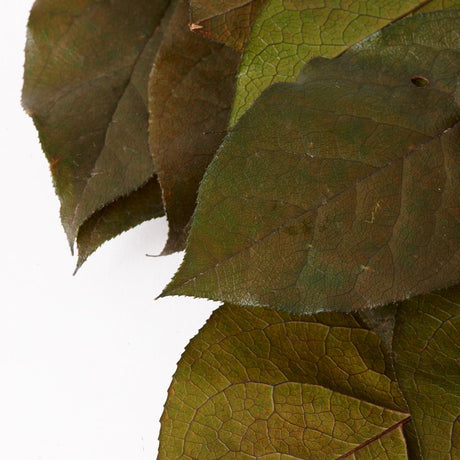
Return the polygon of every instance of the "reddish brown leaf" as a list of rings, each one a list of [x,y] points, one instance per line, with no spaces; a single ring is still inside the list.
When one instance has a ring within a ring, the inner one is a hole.
[[[195,207],[197,190],[205,170],[225,135],[234,91],[234,81],[239,59],[239,53],[221,44],[211,42],[199,35],[194,34],[188,30],[188,8],[186,0],[179,0],[176,4],[173,14],[165,32],[165,37],[158,52],[150,78],[149,89],[150,124],[149,128],[150,146],[159,180],[163,191],[163,198],[170,227],[168,241],[164,250],[165,254],[183,249],[186,235],[186,228]]]

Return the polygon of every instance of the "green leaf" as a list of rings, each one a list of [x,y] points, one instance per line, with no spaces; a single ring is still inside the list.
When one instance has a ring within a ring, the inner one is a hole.
[[[257,15],[267,0],[228,0],[215,2],[215,0],[190,0],[191,16],[191,20],[190,29],[199,33],[206,37],[241,51],[249,36],[252,26]]]
[[[33,118],[49,162],[57,193],[61,202],[61,218],[71,246],[81,225],[95,212],[107,204],[138,189],[153,177],[154,169],[148,146],[147,82],[152,62],[163,33],[159,25],[168,4],[166,0],[155,1],[143,0],[102,2],[93,0],[36,0],[29,19],[23,94],[23,105]]]
[[[236,51],[221,44],[215,43],[191,32],[188,27],[189,13],[187,0],[180,0],[171,6],[173,13],[165,31],[165,36],[156,56],[149,83],[149,101],[150,113],[149,134],[150,146],[159,180],[163,191],[163,197],[169,224],[169,236],[163,254],[173,252],[184,248],[188,224],[195,208],[197,191],[205,170],[215,154],[226,132],[234,91],[235,76],[241,55]]]
[[[460,64],[460,11],[448,11],[415,16],[395,23],[332,60],[318,58],[309,62],[297,83],[276,84],[265,91],[227,137],[207,172],[200,188],[197,207],[182,266],[162,295],[190,295],[246,305],[272,306],[296,313],[326,310],[350,310],[386,304],[458,282],[460,261],[459,203],[460,163],[458,159],[460,107],[454,100]]]
[[[386,0],[371,1],[367,0],[340,2],[336,0],[311,0],[307,2],[295,0],[270,0],[257,18],[252,29],[249,41],[245,47],[238,76],[236,94],[229,125],[233,126],[239,118],[252,104],[265,88],[277,82],[294,81],[305,63],[314,57],[320,56],[330,58],[337,56],[352,45],[401,17],[417,12],[433,9],[460,7],[460,0],[443,1],[439,0],[431,1],[401,0],[390,1]]]
[[[161,423],[159,459],[200,458],[271,458],[275,459],[310,458],[326,459],[349,458],[376,458],[407,459],[402,427],[409,419],[405,405],[395,380],[388,354],[375,334],[361,326],[352,315],[335,313],[312,316],[297,316],[264,308],[248,308],[225,305],[217,310],[186,348],[173,378]]]
[[[164,215],[164,210],[161,199],[161,190],[155,175],[145,186],[140,189],[107,205],[101,210],[93,214],[80,228],[77,235],[78,259],[75,274],[91,254],[106,241],[116,236],[125,231],[153,218],[159,217]]]
[[[407,401],[417,431],[423,459],[448,459],[460,458],[460,348],[459,344],[460,330],[460,284],[449,289],[420,296],[402,303],[398,309],[393,343],[395,368],[400,387]]]

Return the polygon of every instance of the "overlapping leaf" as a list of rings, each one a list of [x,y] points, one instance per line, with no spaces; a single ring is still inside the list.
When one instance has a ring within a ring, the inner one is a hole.
[[[199,200],[183,264],[163,295],[183,294],[245,304],[271,306],[295,312],[311,312],[319,310],[348,310],[386,304],[458,282],[460,261],[459,166],[460,106],[454,101],[460,65],[459,11],[447,11],[416,16],[400,21],[354,47],[336,59],[315,59],[308,64],[297,83],[277,84],[268,89],[242,118],[226,139],[208,170],[200,190]]]
[[[334,0],[314,0],[306,2],[287,0],[270,0],[260,13],[252,28],[250,39],[245,47],[237,81],[237,89],[230,122],[233,126],[239,118],[252,104],[265,88],[276,82],[287,81],[294,81],[305,63],[312,58],[320,56],[330,58],[335,57],[352,45],[399,18],[417,12],[446,8],[460,8],[460,0],[434,0],[430,1],[410,0],[398,0],[392,1],[384,0],[341,2]]]
[[[423,457],[427,459],[437,459],[460,458],[460,349],[458,341],[460,336],[460,285],[452,288],[417,297],[402,303],[398,310],[394,338],[395,369],[400,387],[406,399],[417,431]]]
[[[163,253],[168,253],[183,249],[189,221],[195,207],[197,191],[204,172],[225,135],[233,99],[235,77],[240,57],[239,53],[223,45],[209,41],[201,36],[192,33],[188,28],[189,6],[187,0],[180,0],[172,5],[173,13],[166,29],[164,38],[155,60],[149,83],[149,99],[150,117],[149,132],[150,146],[159,180],[163,191],[163,199],[169,224],[169,238]]]
[[[160,23],[169,2],[164,0],[153,2],[145,0],[103,2],[92,0],[66,1],[58,0],[37,0],[29,18],[23,96],[23,104],[33,118],[39,132],[42,145],[49,161],[57,193],[61,202],[61,218],[71,246],[80,227],[93,213],[109,203],[138,189],[153,177],[154,171],[148,145],[147,81],[154,55],[161,40],[162,31]],[[130,226],[119,216],[119,232]]]
[[[206,37],[235,48],[241,51],[249,36],[252,25],[260,10],[267,0],[190,0],[191,16],[191,21],[190,28]]]
[[[225,305],[217,310],[187,347],[180,361],[172,383],[162,419],[159,459],[202,458],[316,458],[320,459],[353,458],[408,458],[402,427],[409,419],[402,397],[395,381],[389,358],[378,337],[360,325],[350,314],[322,314],[315,316],[297,316],[264,308],[248,308]]]
[[[93,214],[90,218],[86,220],[79,230],[77,238],[78,254],[78,259],[75,272],[77,272],[89,256],[100,246],[108,240],[118,235],[127,228],[131,228],[153,218],[164,215],[164,210],[161,198],[161,190],[155,175],[152,179],[139,190],[119,199]]]

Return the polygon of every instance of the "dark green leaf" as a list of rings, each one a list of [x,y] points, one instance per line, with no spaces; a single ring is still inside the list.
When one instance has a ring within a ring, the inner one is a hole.
[[[423,459],[451,459],[460,458],[460,348],[459,344],[460,330],[460,284],[452,288],[420,296],[404,302],[398,308],[393,344],[395,368],[400,387],[406,399],[417,431]]]
[[[190,29],[199,33],[208,38],[235,48],[241,51],[249,36],[252,25],[257,15],[267,0],[221,0],[217,1],[213,0],[190,0],[191,16],[191,20]]]
[[[335,0],[315,0],[303,1],[269,0],[254,23],[249,41],[245,47],[238,75],[236,94],[230,124],[234,125],[239,118],[252,104],[265,88],[276,82],[294,81],[303,65],[311,59],[318,56],[330,58],[338,55],[354,44],[399,18],[428,9],[436,9],[460,7],[460,0],[443,1],[439,0],[428,1],[406,0],[389,1],[385,0],[362,0],[339,3]]]
[[[458,282],[460,261],[460,160],[460,106],[454,101],[460,66],[460,10],[419,15],[395,23],[332,60],[318,58],[309,63],[296,83],[282,83],[270,87],[245,114],[225,140],[204,178],[183,264],[163,295],[184,294],[247,305],[270,306],[296,312],[357,309],[386,304]],[[418,78],[428,83],[425,87],[418,85]]]
[[[240,56],[238,52],[223,45],[209,41],[199,35],[192,33],[188,28],[189,11],[187,0],[181,0],[174,3],[174,11],[166,29],[164,39],[158,52],[150,78],[149,89],[150,122],[149,131],[150,146],[159,180],[163,191],[163,197],[169,224],[169,235],[164,254],[184,249],[187,226],[195,207],[197,191],[204,172],[225,135],[233,97],[235,76]]]
[[[147,83],[152,61],[161,40],[162,30],[158,27],[169,1],[134,0],[129,2],[122,0],[106,1],[84,0],[36,0],[29,19],[23,94],[23,104],[33,118],[39,132],[42,145],[49,161],[57,193],[61,202],[61,218],[71,246],[79,228],[93,213],[109,203],[138,189],[153,177],[154,169],[148,147]]]
[[[164,215],[164,211],[161,199],[161,190],[155,175],[145,186],[125,197],[120,198],[114,202],[109,204],[101,210],[93,214],[80,228],[77,236],[78,256],[77,266],[75,272],[75,274],[89,256],[100,246],[106,241],[133,227],[140,224],[145,221]]]
[[[327,459],[347,458],[366,459],[387,458],[393,460],[407,458],[402,426],[409,420],[405,405],[395,381],[389,357],[377,336],[361,326],[351,315],[335,313],[312,316],[297,316],[264,308],[248,308],[225,305],[217,310],[187,347],[173,378],[161,423],[159,459],[271,458],[276,459],[310,458]]]

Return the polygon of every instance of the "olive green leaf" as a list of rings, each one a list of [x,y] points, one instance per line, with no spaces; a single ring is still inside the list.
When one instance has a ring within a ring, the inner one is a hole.
[[[186,348],[173,378],[161,423],[159,459],[251,458],[290,459],[296,458],[323,459],[351,458],[364,459],[372,458],[407,459],[407,452],[402,427],[410,418],[394,377],[389,356],[376,335],[362,326],[352,315],[340,313],[325,313],[314,316],[298,316],[265,308],[249,308],[225,305],[217,310]]]
[[[265,88],[276,82],[295,80],[304,64],[312,58],[320,56],[330,58],[337,56],[352,45],[401,17],[418,12],[435,9],[460,7],[460,0],[434,0],[430,1],[408,0],[372,0],[362,0],[350,2],[339,2],[335,0],[312,0],[307,2],[295,0],[269,0],[254,23],[249,40],[244,50],[238,76],[236,94],[229,125],[233,126],[239,118],[252,104]]]
[[[241,51],[249,36],[253,23],[259,11],[268,0],[222,0],[218,1],[212,0],[190,0],[191,18],[190,29],[203,35],[203,36],[222,43]]]
[[[391,25],[334,59],[317,58],[308,64],[296,83],[279,83],[267,89],[226,138],[204,177],[183,263],[162,295],[190,295],[246,305],[271,306],[296,313],[329,310],[347,311],[386,304],[458,282],[460,261],[460,164],[459,159],[460,107],[454,100],[460,65],[460,10],[419,14]]]
[[[155,175],[151,180],[140,189],[107,205],[101,210],[96,212],[88,219],[84,223],[79,229],[77,237],[78,257],[77,264],[75,274],[90,255],[100,246],[106,241],[118,235],[124,231],[140,224],[145,221],[164,215],[164,210],[161,198],[161,190]]]
[[[154,169],[148,146],[147,84],[152,62],[162,36],[160,24],[168,4],[166,0],[155,1],[143,0],[102,2],[93,0],[37,0],[32,9],[28,26],[23,95],[23,105],[33,118],[49,163],[57,193],[61,202],[61,219],[71,247],[81,225],[95,212],[107,204],[138,189],[154,177]],[[129,226],[124,221],[120,230]]]
[[[449,289],[420,296],[403,302],[398,309],[393,343],[395,368],[399,384],[408,405],[417,432],[423,458],[428,459],[449,459],[460,458],[460,348],[459,344],[460,330],[460,284]]]
[[[238,52],[221,44],[212,42],[190,31],[188,27],[189,13],[187,0],[180,0],[172,5],[173,12],[165,31],[165,35],[156,57],[150,77],[149,86],[149,106],[150,110],[149,133],[150,146],[159,180],[163,191],[163,199],[169,224],[169,236],[163,254],[184,249],[187,226],[195,207],[198,188],[204,173],[226,133],[234,91],[235,77],[240,57]]]

